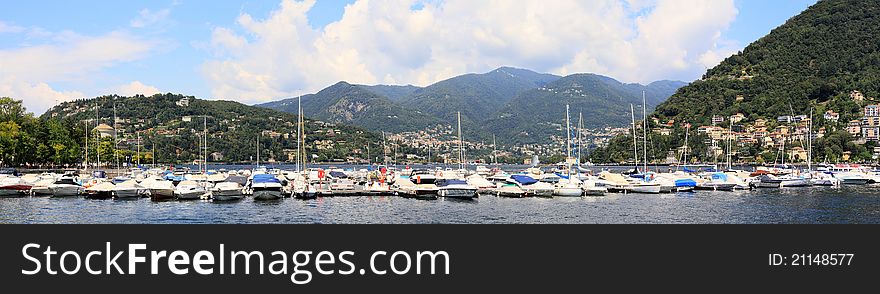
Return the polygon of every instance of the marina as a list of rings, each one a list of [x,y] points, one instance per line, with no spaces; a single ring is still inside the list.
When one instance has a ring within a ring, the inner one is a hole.
[[[580,167],[563,182],[565,167],[484,166],[474,169],[437,166],[338,166],[316,165],[298,174],[294,165],[252,168],[232,165],[212,165],[204,169],[208,176],[182,166],[175,170],[155,169],[132,169],[123,174],[96,172],[86,175],[42,173],[22,175],[4,174],[2,182],[4,193],[0,201],[0,222],[5,223],[876,223],[880,222],[880,187],[871,168],[852,165],[821,166],[811,174],[792,167],[755,168],[750,172],[735,170],[724,172],[704,168],[697,172],[668,172],[676,167],[665,167],[667,172],[628,173],[626,167]],[[46,190],[35,184],[50,178],[57,178]],[[857,177],[870,179],[865,181],[845,180]]]

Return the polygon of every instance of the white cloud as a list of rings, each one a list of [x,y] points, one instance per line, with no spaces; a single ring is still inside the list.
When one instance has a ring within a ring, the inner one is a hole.
[[[149,9],[142,9],[139,13],[138,17],[130,21],[130,26],[136,28],[143,28],[155,24],[163,22],[167,20],[171,12],[170,8],[166,8],[157,11],[153,11]]]
[[[84,93],[77,91],[57,91],[44,82],[29,82],[21,81],[13,77],[0,77],[0,97],[10,97],[22,100],[24,105],[28,111],[40,114],[54,105],[61,102],[68,101],[85,97]]]
[[[359,0],[347,6],[341,19],[322,28],[311,28],[306,15],[316,1],[283,0],[280,6],[265,19],[256,19],[248,14],[239,15],[236,27],[218,27],[214,29],[210,44],[216,58],[203,64],[202,71],[217,98],[254,102],[270,100],[318,90],[340,80],[358,83],[389,83],[424,85],[467,72],[481,72],[508,65],[561,74],[592,72],[608,75],[629,82],[647,82],[659,79],[695,79],[711,64],[733,50],[725,46],[721,34],[738,15],[733,0],[704,1],[698,0],[561,0],[481,1],[454,0],[438,1],[399,0],[379,1]],[[416,2],[424,4],[420,9],[411,9]]]
[[[139,81],[134,81],[128,84],[120,85],[110,90],[108,94],[116,94],[122,96],[132,96],[139,95],[150,96],[161,93],[159,89],[153,86],[147,85]]]
[[[39,114],[55,103],[86,96],[80,91],[72,90],[56,90],[50,85],[59,83],[72,82],[86,84],[91,82],[93,75],[103,70],[125,62],[135,61],[146,57],[158,47],[159,41],[140,38],[123,31],[116,31],[97,36],[85,36],[69,31],[55,32],[47,32],[48,39],[44,44],[3,50],[0,50],[0,95],[23,100],[24,105],[32,112]]]
[[[0,33],[18,33],[24,31],[25,29],[24,27],[8,24],[4,22],[0,21]]]

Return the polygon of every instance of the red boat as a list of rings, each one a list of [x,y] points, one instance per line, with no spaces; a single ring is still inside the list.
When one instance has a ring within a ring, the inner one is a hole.
[[[17,179],[13,180],[8,180],[0,181],[0,197],[22,197],[28,194],[32,186],[21,181]]]

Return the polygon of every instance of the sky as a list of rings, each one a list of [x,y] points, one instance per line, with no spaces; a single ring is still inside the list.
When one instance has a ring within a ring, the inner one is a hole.
[[[626,82],[647,83],[658,80],[694,81],[709,69],[816,2],[812,0],[459,0],[255,0],[251,1],[171,0],[136,1],[83,0],[78,1],[32,0],[5,2],[0,13],[0,95],[22,100],[29,111],[40,114],[59,102],[111,94],[128,96],[137,94],[178,93],[208,99],[234,100],[251,105],[315,92],[339,81],[364,84],[426,85],[462,74],[487,72],[505,65],[556,74],[597,73]]]

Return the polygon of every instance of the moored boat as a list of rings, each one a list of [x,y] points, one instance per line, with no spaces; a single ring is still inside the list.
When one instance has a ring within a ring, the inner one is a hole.
[[[278,200],[283,198],[282,192],[283,184],[278,178],[270,174],[254,174],[249,181],[248,187],[252,192],[254,200],[259,201]]]
[[[464,180],[456,179],[442,179],[437,181],[436,180],[437,192],[438,196],[449,198],[466,199],[472,199],[476,197],[477,192],[477,188],[470,185]]]

